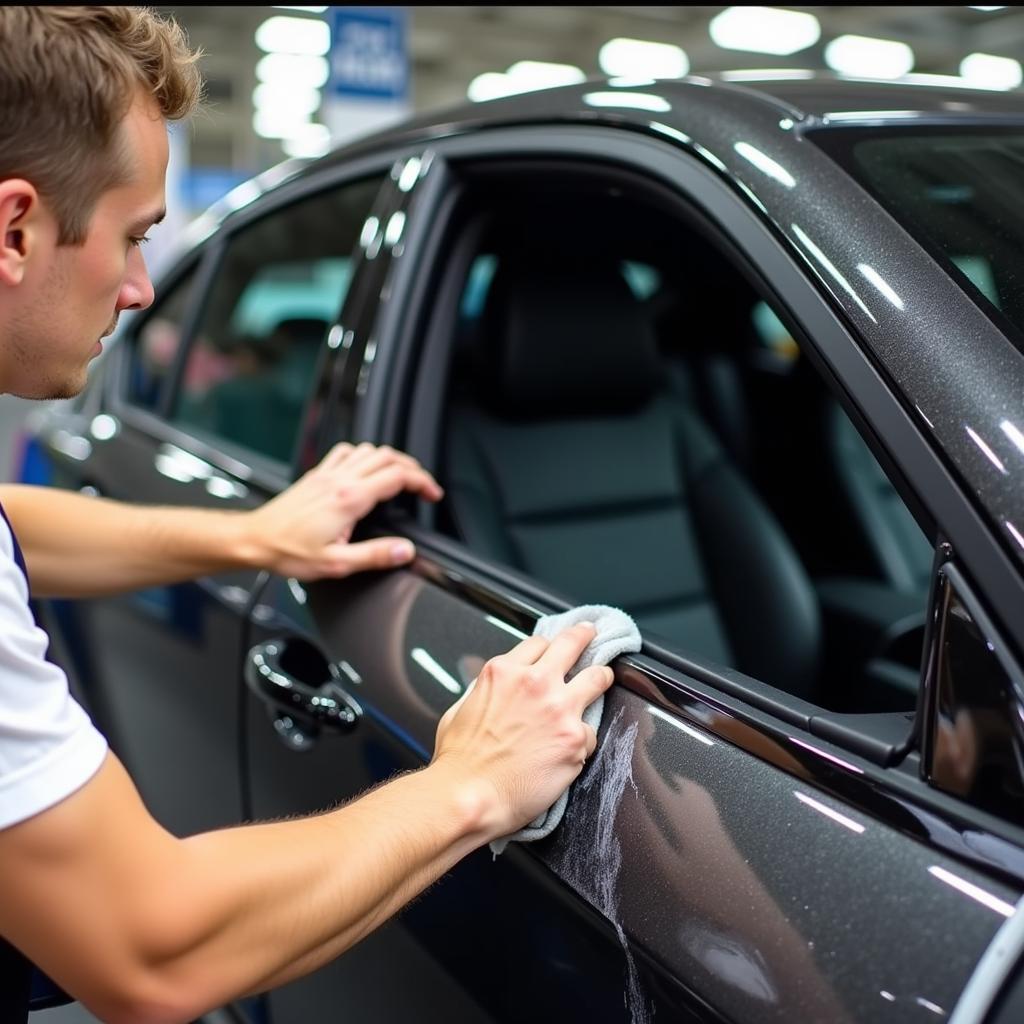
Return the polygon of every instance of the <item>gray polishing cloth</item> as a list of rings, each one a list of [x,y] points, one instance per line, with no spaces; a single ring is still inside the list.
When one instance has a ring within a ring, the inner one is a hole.
[[[567,681],[583,670],[593,665],[606,665],[621,653],[638,652],[641,648],[641,635],[632,618],[620,609],[604,605],[588,605],[574,608],[562,614],[540,617],[533,634],[551,639],[567,628],[584,621],[592,622],[597,634],[567,674]],[[551,807],[518,832],[491,842],[490,846],[495,856],[502,853],[510,841],[533,841],[546,837],[560,823],[568,803],[568,791],[565,791]],[[585,709],[582,720],[594,728],[595,733],[599,730],[604,702],[603,693]]]

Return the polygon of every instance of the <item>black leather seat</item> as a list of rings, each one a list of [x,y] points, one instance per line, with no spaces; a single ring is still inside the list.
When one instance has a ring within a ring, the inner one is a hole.
[[[778,524],[695,413],[669,391],[651,327],[613,260],[575,270],[569,264],[522,259],[500,263],[490,291],[470,376],[455,388],[445,441],[445,481],[453,526],[474,550],[535,576],[584,603],[610,603],[627,609],[642,626],[680,647],[743,670],[793,693],[811,697],[819,665],[821,642],[818,604],[803,568]]]
[[[880,574],[895,589],[920,596],[923,602],[929,586],[933,554],[932,546],[857,430],[838,404],[832,401],[825,410],[826,434],[834,459],[834,466],[841,489],[851,508]]]

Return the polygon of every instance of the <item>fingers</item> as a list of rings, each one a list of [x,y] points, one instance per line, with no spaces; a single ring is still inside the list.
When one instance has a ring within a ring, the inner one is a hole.
[[[402,490],[411,490],[429,500],[439,500],[443,495],[443,490],[430,473],[423,469],[417,460],[388,446],[377,446],[365,442],[356,446],[346,443],[335,445],[321,461],[320,466],[327,471],[344,471],[369,482],[376,492],[386,493],[387,497],[393,497]],[[383,496],[377,500],[387,500]]]
[[[592,623],[580,623],[560,632],[550,643],[547,650],[537,664],[540,669],[558,674],[564,677],[573,667],[583,652],[597,634]]]
[[[504,654],[499,656],[504,661],[518,665],[534,665],[549,647],[549,641],[539,636],[532,636],[523,640]]]
[[[443,490],[428,472],[414,465],[408,465],[389,463],[364,476],[362,480],[375,496],[377,501],[388,500],[404,490],[418,494],[428,500],[436,501],[443,497]]]
[[[346,575],[362,571],[376,569],[389,569],[411,562],[415,555],[415,547],[409,540],[397,537],[386,537],[355,543],[342,543],[332,546],[333,550],[327,552],[336,575]]]
[[[567,684],[567,688],[572,695],[576,704],[581,712],[609,689],[614,681],[614,671],[608,666],[591,666],[578,674]]]

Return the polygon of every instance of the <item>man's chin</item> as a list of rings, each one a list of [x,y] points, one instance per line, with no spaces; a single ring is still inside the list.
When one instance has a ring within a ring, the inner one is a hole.
[[[88,381],[87,373],[83,373],[79,378],[60,382],[48,382],[37,389],[21,389],[9,392],[19,398],[42,401],[71,399],[77,397],[83,390]]]

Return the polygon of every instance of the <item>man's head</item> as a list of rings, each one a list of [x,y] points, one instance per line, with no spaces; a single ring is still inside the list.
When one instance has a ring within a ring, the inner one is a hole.
[[[147,230],[162,217],[168,148],[166,122],[189,116],[199,103],[200,77],[181,30],[148,9],[138,7],[0,6],[0,391],[36,398],[71,397],[85,385],[89,360],[100,351],[99,338],[112,331],[120,310],[148,306],[153,292],[139,248]]]

